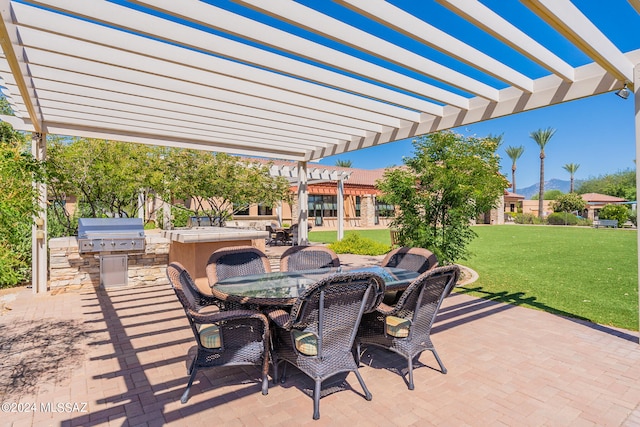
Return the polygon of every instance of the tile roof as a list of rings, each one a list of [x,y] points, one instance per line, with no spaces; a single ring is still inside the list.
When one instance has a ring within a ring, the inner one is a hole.
[[[588,203],[610,203],[623,202],[627,201],[626,199],[608,195],[597,193],[585,193],[580,196]]]

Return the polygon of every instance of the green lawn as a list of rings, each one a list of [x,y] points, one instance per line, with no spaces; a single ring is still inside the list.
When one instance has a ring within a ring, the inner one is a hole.
[[[370,229],[366,230],[348,230],[344,232],[345,236],[349,234],[355,233],[361,236],[389,245],[391,244],[389,229]],[[309,231],[309,240],[312,242],[331,243],[337,240],[337,231]]]
[[[638,288],[636,231],[632,230],[545,226],[505,226],[475,227],[478,236],[469,247],[475,255],[463,263],[478,272],[480,279],[467,287],[465,291],[475,295],[588,320],[596,323],[634,330],[638,330]]]
[[[466,287],[458,287],[458,291],[481,297],[588,320],[592,322],[638,331],[638,278],[636,230],[580,228],[576,227],[499,225],[473,227],[478,236],[470,246],[473,256],[461,263],[475,270],[479,275],[479,279]],[[350,231],[385,243],[390,244],[388,229]],[[336,232],[310,232],[311,241],[330,242],[335,240]]]

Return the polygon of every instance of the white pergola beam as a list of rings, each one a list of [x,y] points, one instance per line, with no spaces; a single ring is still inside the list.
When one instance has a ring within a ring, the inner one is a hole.
[[[293,132],[273,131],[256,125],[246,124],[236,125],[232,122],[221,120],[212,120],[207,123],[199,123],[191,121],[191,117],[185,114],[182,118],[178,112],[175,116],[158,117],[154,114],[146,114],[142,109],[135,112],[122,111],[111,108],[103,108],[101,100],[91,104],[82,103],[78,104],[65,100],[61,96],[58,101],[40,97],[40,103],[43,108],[53,114],[61,116],[67,115],[71,117],[86,115],[105,116],[111,119],[138,122],[141,126],[145,125],[149,127],[158,126],[158,130],[167,127],[177,130],[183,129],[186,133],[193,132],[202,134],[207,133],[226,133],[255,138],[261,138],[267,141],[272,139],[276,142],[289,143],[309,148],[319,145],[334,145],[336,140],[328,138],[308,137]]]
[[[492,57],[431,25],[388,2],[380,0],[336,0],[340,3],[394,29],[394,30],[455,58],[526,92],[534,92],[533,83],[530,78],[498,61]]]
[[[97,98],[47,90],[40,88],[38,92],[40,102],[46,109],[55,108],[72,111],[83,111],[87,108],[98,108],[104,111],[121,112],[125,114],[140,114],[145,115],[145,120],[154,119],[160,120],[175,119],[183,125],[206,126],[220,126],[225,128],[254,131],[274,135],[280,135],[297,138],[302,141],[312,141],[330,144],[337,140],[350,138],[349,135],[315,129],[311,129],[286,123],[275,123],[266,119],[254,118],[250,120],[245,116],[222,112],[213,112],[209,110],[197,109],[190,106],[184,106],[179,113],[162,107],[159,100],[147,100],[140,98],[135,99],[136,104],[112,101],[105,98]],[[205,116],[203,111],[208,112],[210,117]],[[175,107],[173,103],[168,106]]]
[[[634,66],[614,44],[572,3],[568,0],[520,0],[544,20],[602,67],[621,81],[632,83]]]
[[[42,116],[37,105],[37,97],[33,90],[33,86],[28,79],[28,67],[19,55],[20,52],[15,52],[14,47],[19,45],[19,41],[16,29],[11,18],[11,2],[8,0],[0,0],[0,12],[2,15],[0,18],[0,46],[4,54],[4,59],[10,69],[27,113],[37,132],[41,131],[40,123],[42,122]]]
[[[356,120],[373,123],[383,123],[388,126],[396,126],[401,122],[396,118],[362,110],[337,103],[281,90],[273,87],[262,85],[169,62],[117,50],[31,29],[20,29],[24,44],[32,47],[29,51],[29,62],[50,66],[56,63],[65,63],[66,69],[141,85],[185,93],[198,94],[216,99],[249,105],[253,102],[267,102],[273,105],[290,105],[295,108],[310,110],[307,106],[312,105],[317,114],[334,114],[340,117],[350,117]],[[112,58],[109,64],[101,63],[102,58]],[[53,54],[54,45],[57,51]],[[155,74],[162,70],[162,74]]]
[[[101,58],[106,56],[122,58],[122,63],[135,64],[139,55],[131,53],[134,47],[137,52],[144,52],[145,56],[160,62],[164,74],[169,74],[167,67],[174,67],[178,76],[195,81],[191,75],[194,70],[206,71],[205,80],[211,80],[210,73],[232,77],[231,81],[237,81],[245,91],[254,92],[256,84],[289,92],[294,96],[302,94],[326,101],[336,102],[354,108],[408,120],[417,120],[419,113],[345,92],[339,91],[300,80],[291,79],[282,75],[210,55],[202,55],[194,51],[186,51],[180,47],[156,40],[144,38],[62,15],[19,4],[14,8],[22,24],[45,32],[43,43],[37,45],[44,50],[49,49],[52,44],[62,43],[67,53],[72,55],[68,48],[70,41],[56,39],[56,34],[64,30],[64,36],[98,45],[84,48],[84,52],[92,52],[94,56]],[[98,51],[102,46],[109,46],[113,53]],[[434,104],[424,105],[424,107],[432,106],[431,113],[441,111]],[[89,59],[86,54],[84,58]]]
[[[575,69],[576,82],[568,83],[554,75],[535,80],[536,90],[535,94],[527,94],[515,88],[507,88],[500,91],[501,103],[491,103],[481,99],[472,100],[472,108],[468,111],[463,111],[450,107],[445,108],[445,116],[441,118],[435,118],[423,121],[417,125],[408,125],[396,130],[390,130],[381,134],[371,134],[364,137],[356,138],[341,145],[337,145],[327,149],[320,149],[313,153],[310,158],[319,158],[351,151],[384,143],[457,127],[559,103],[582,98],[596,94],[614,90],[618,85],[618,81],[604,70],[597,64],[593,63]],[[640,50],[628,54],[638,58]]]
[[[51,0],[46,2],[46,6],[54,8],[66,14],[77,14],[81,16],[90,16],[107,25],[130,31],[142,33],[154,38],[218,55],[297,77],[303,80],[315,82],[369,98],[436,115],[442,115],[442,107],[434,103],[428,101],[326,69],[318,67],[281,55],[221,37],[214,34],[193,28],[100,0],[84,0],[80,2],[70,2],[63,0]],[[460,97],[459,102],[465,102]],[[201,42],[207,40],[206,45]]]
[[[250,6],[262,12],[296,24],[308,30],[364,51],[387,61],[402,65],[415,71],[477,95],[497,102],[497,89],[452,69],[422,56],[416,54],[396,44],[391,43],[379,37],[374,36],[353,26],[323,14],[301,4],[284,0],[271,0],[267,2],[259,0],[236,0],[239,2]]]
[[[70,72],[62,72],[56,69],[32,64],[31,68],[36,75],[49,77],[40,77],[38,81],[39,90],[48,91],[96,99],[103,99],[125,104],[135,107],[139,105],[151,105],[161,109],[166,106],[167,111],[192,111],[198,115],[231,119],[244,123],[254,123],[257,119],[271,122],[272,127],[280,128],[281,124],[296,126],[313,135],[318,131],[336,132],[341,135],[335,138],[345,139],[344,135],[366,135],[366,130],[301,117],[290,114],[271,111],[258,108],[228,103],[184,94],[168,92],[161,89],[143,88],[138,85]]]
[[[170,0],[137,1],[153,9],[178,16],[189,21],[246,38],[295,55],[306,58],[326,66],[335,67],[352,74],[367,78],[401,90],[438,101],[454,105],[464,109],[467,105],[467,99],[464,97],[413,78],[320,44],[230,12],[218,7],[203,2],[188,0],[177,2]]]
[[[30,55],[33,59],[33,64],[52,68],[57,61],[63,61],[69,69],[69,76],[92,72],[88,76],[98,77],[106,81],[106,86],[111,87],[114,92],[128,92],[122,87],[129,86],[135,86],[143,95],[154,91],[162,93],[163,98],[169,101],[173,98],[183,95],[191,96],[196,106],[209,100],[218,101],[225,105],[232,104],[306,118],[317,121],[331,123],[343,126],[372,131],[382,130],[380,124],[374,121],[366,121],[342,115],[335,112],[322,111],[307,107],[280,102],[271,99],[234,92],[209,86],[205,87],[185,81],[177,81],[163,76],[151,75],[139,71],[103,64],[94,64],[80,58],[68,57],[58,57],[52,53],[31,48]],[[35,78],[53,80],[52,76],[47,71],[36,75],[36,69],[32,67]],[[73,84],[86,84],[84,75],[78,80],[74,81],[63,76],[61,80]],[[392,124],[398,124],[398,120],[391,120]]]
[[[280,159],[298,161],[306,158],[305,153],[275,150],[265,145],[256,147],[239,145],[235,143],[228,143],[224,141],[205,140],[185,137],[177,139],[175,135],[168,135],[164,138],[158,135],[146,135],[121,127],[115,129],[107,127],[101,127],[92,122],[85,122],[78,120],[72,123],[66,122],[62,123],[51,121],[45,128],[51,134],[62,135],[120,141],[178,148],[212,151],[245,156],[258,156],[271,157],[276,156]]]
[[[570,65],[496,13],[476,0],[436,0],[452,11],[487,32],[530,59],[568,81],[574,81],[574,70]]]

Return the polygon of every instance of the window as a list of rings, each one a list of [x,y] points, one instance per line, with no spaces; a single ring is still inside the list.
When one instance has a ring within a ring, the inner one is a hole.
[[[249,205],[242,205],[234,204],[234,210],[236,211],[236,215],[249,215]]]
[[[325,195],[308,195],[308,203],[309,217],[337,217],[337,196]]]
[[[258,215],[269,215],[267,216],[273,215],[273,208],[269,206],[262,204],[258,204]]]
[[[356,196],[355,201],[355,216],[358,217],[356,218],[361,217],[361,198],[360,196]]]
[[[380,217],[393,217],[395,212],[395,208],[394,205],[384,203],[377,201],[376,200],[376,205],[377,215]]]

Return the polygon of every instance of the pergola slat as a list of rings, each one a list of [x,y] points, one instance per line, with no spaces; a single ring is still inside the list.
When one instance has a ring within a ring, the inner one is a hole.
[[[569,40],[577,46],[597,63],[618,79],[631,83],[633,79],[633,70],[634,66],[598,28],[568,0],[523,0],[524,3]]]
[[[530,59],[568,81],[574,81],[574,70],[571,66],[537,41],[522,31],[480,2],[463,0],[436,0],[464,18],[476,25]]]
[[[339,2],[384,24],[403,34],[457,59],[471,66],[479,69],[501,80],[526,92],[532,92],[534,88],[532,79],[512,68],[507,66],[481,51],[465,43],[388,2],[380,0],[338,0]]]
[[[420,55],[414,53],[402,47],[370,34],[336,19],[325,15],[310,8],[297,3],[284,0],[272,0],[265,2],[258,0],[238,0],[242,3],[249,5],[259,10],[296,24],[308,30],[356,48],[383,59],[403,66],[474,94],[497,102],[497,90],[490,86]],[[530,86],[530,81],[528,85],[523,82],[523,86]]]

